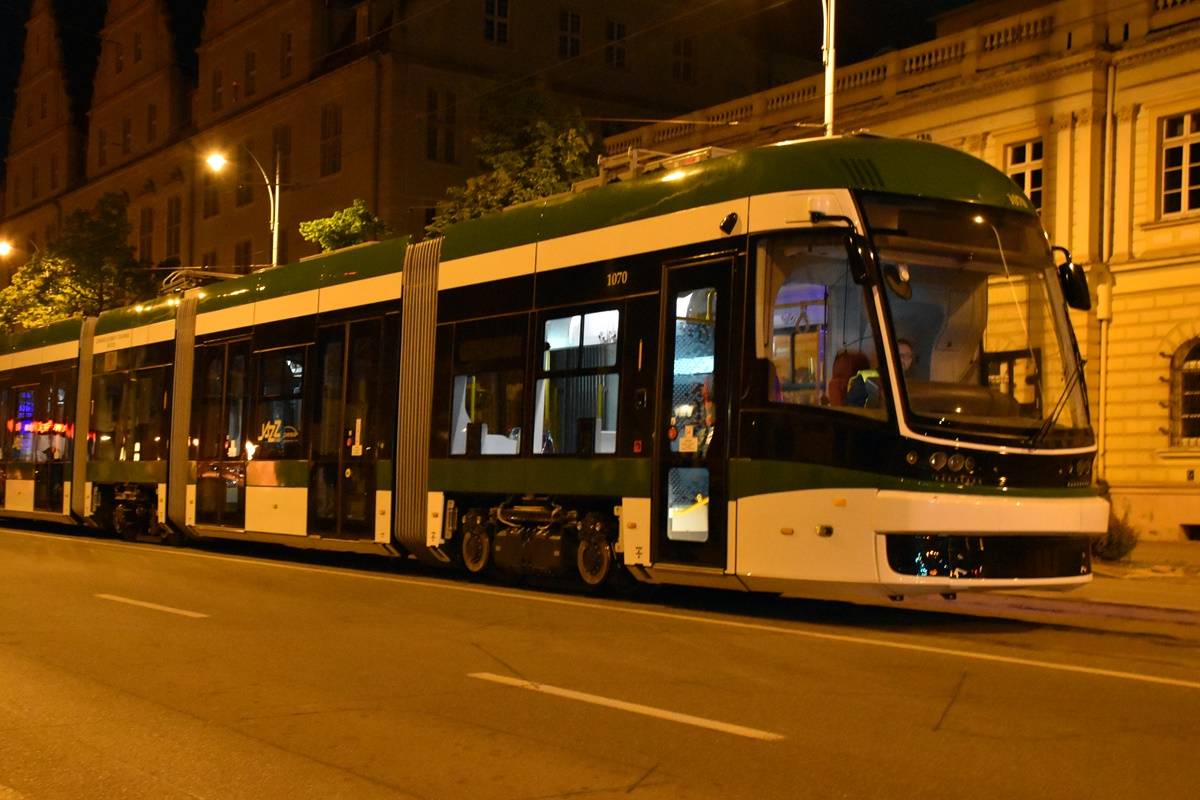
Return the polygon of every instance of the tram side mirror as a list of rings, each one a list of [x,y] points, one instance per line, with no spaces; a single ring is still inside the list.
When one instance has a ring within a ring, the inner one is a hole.
[[[865,237],[855,232],[846,233],[844,240],[848,262],[854,282],[858,284],[864,284],[869,281],[875,259],[874,252]]]
[[[883,278],[889,289],[900,299],[909,300],[912,296],[912,287],[910,281],[910,275],[907,265],[888,263],[883,266],[882,271]]]
[[[1063,261],[1057,265],[1057,271],[1064,298],[1070,308],[1086,311],[1091,309],[1091,300],[1084,268],[1073,261],[1070,251],[1061,246],[1053,246],[1052,251],[1056,254],[1062,256]]]

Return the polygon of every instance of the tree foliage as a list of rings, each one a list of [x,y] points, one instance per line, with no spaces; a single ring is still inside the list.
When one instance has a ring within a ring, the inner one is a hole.
[[[574,182],[594,176],[597,172],[595,138],[576,109],[564,109],[545,96],[537,93],[525,93],[501,103],[485,104],[485,108],[496,109],[481,118],[481,134],[471,140],[483,173],[466,180],[465,185],[448,189],[446,199],[439,207],[433,221],[425,228],[429,234],[440,234],[453,223],[481,216],[510,206],[567,191]]]
[[[122,194],[108,193],[101,197],[93,208],[76,210],[67,217],[59,235],[42,250],[35,251],[27,262],[14,273],[10,286],[0,291],[0,323],[9,328],[29,328],[77,315],[95,315],[104,310],[137,302],[154,296],[155,286],[152,271],[138,262],[128,241],[131,229],[127,214],[128,201]]]
[[[329,217],[300,222],[299,227],[300,233],[305,240],[319,245],[324,253],[360,243],[381,239],[391,234],[391,228],[371,212],[364,200],[356,198],[350,206],[335,213]]]

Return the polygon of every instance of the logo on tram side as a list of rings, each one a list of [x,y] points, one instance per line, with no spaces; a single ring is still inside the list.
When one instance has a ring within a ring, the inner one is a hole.
[[[294,440],[299,438],[299,432],[295,427],[288,425],[286,427],[280,419],[275,419],[263,423],[260,434],[259,442],[280,443],[286,440]]]

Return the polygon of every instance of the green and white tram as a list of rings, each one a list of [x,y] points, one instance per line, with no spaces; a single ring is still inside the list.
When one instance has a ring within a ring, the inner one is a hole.
[[[850,136],[789,143],[709,159],[703,153],[660,159],[643,174],[459,224],[439,240],[373,244],[242,277],[194,293],[5,338],[0,344],[0,401],[3,405],[3,515],[86,521],[125,536],[215,537],[406,555],[475,572],[570,574],[595,587],[622,565],[639,580],[857,599],[1023,586],[1068,588],[1090,580],[1089,538],[1105,531],[1109,509],[1090,484],[1095,445],[1067,306],[1088,306],[1082,272],[1068,260],[1057,268],[1035,212],[1005,175],[958,151],[916,141]]]

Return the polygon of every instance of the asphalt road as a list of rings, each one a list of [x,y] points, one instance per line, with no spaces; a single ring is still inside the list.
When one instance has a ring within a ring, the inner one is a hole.
[[[53,534],[0,531],[0,800],[63,798],[837,798],[1195,797],[1200,776],[1200,637],[906,611],[679,590],[604,599],[447,579],[402,563],[346,569],[341,561],[156,547]]]

